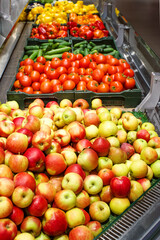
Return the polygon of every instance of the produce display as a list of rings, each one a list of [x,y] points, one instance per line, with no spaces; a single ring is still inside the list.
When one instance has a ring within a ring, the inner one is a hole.
[[[103,104],[102,100],[98,98],[92,100],[91,108],[86,100],[82,98],[72,102],[66,98],[59,102],[51,101],[46,103],[38,98],[29,104],[27,109],[21,110],[15,100],[0,104],[0,219],[0,239],[11,240],[38,240],[42,239],[55,240],[59,239],[72,240],[92,240],[114,219],[130,207],[131,203],[142,199],[142,194],[150,188],[154,182],[160,178],[160,139],[153,124],[147,120],[142,121],[141,114],[138,118],[131,112],[122,112],[122,108],[114,107],[109,110]]]
[[[21,61],[19,69],[14,84],[14,91],[21,91],[30,94],[53,93],[58,91],[73,90],[76,88],[78,90],[87,90],[101,93],[114,92],[114,93],[123,91],[127,89],[133,89],[136,83],[134,78],[134,71],[130,67],[130,66],[125,59],[118,59],[110,55],[106,55],[99,53],[89,54],[83,57],[81,53],[74,54],[70,52],[65,52],[71,47],[61,44],[62,47],[48,51],[44,57],[42,56],[37,57],[36,62],[33,61],[39,51],[43,49],[37,50],[32,53],[31,52],[32,58],[27,58]],[[48,48],[48,46],[44,44],[43,47]],[[30,46],[26,49],[30,51]]]

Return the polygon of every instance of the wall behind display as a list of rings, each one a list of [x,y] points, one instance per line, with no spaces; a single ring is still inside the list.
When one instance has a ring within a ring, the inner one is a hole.
[[[113,0],[116,6],[127,20],[133,27],[136,31],[144,40],[159,57],[160,57],[160,0]]]

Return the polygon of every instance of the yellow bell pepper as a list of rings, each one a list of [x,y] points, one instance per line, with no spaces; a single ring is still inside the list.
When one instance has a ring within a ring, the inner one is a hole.
[[[52,8],[52,5],[49,3],[47,3],[43,6],[46,8]]]

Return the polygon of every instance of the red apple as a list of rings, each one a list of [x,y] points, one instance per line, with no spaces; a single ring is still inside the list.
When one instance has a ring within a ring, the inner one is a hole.
[[[24,218],[24,213],[22,209],[16,206],[13,206],[13,209],[10,215],[9,214],[9,218],[17,225],[20,225],[22,222]]]
[[[83,211],[85,218],[84,226],[85,225],[90,221],[90,216],[88,212],[82,208],[81,210]]]
[[[0,121],[0,136],[3,137],[7,137],[15,131],[15,124],[10,120],[2,120],[4,121]]]
[[[102,229],[101,223],[97,221],[91,221],[89,222],[88,222],[86,226],[90,229],[94,236],[95,237],[99,234],[101,233]]]
[[[35,178],[36,184],[37,185],[42,182],[48,182],[49,181],[49,177],[44,173],[36,173],[34,174]]]
[[[0,239],[5,240],[12,240],[16,237],[17,233],[17,227],[15,223],[11,220],[7,218],[3,218],[5,219],[0,219]]]
[[[17,117],[13,119],[13,123],[15,124],[15,130],[17,130],[21,128],[23,120],[26,118],[23,117]]]
[[[54,140],[58,142],[62,147],[68,145],[70,143],[71,137],[69,133],[70,132],[68,132],[64,129],[57,129],[59,130],[55,131],[54,136]]]
[[[94,236],[91,230],[87,227],[83,225],[79,225],[81,226],[78,226],[72,229],[69,234],[69,240],[93,240],[94,238]]]
[[[138,182],[142,185],[143,189],[144,192],[150,188],[151,187],[151,183],[149,179],[145,178],[141,178],[143,179],[138,179],[137,182]]]
[[[135,151],[134,147],[130,144],[125,142],[126,143],[123,143],[121,144],[121,148],[125,153],[126,151],[127,157],[128,160],[135,152]]]
[[[32,233],[32,236],[36,237],[39,236],[42,227],[40,219],[34,216],[27,216],[27,218],[26,216],[21,224],[20,229],[23,234],[25,232]]]
[[[12,201],[16,206],[20,208],[24,208],[28,207],[31,203],[33,199],[34,195],[34,193],[30,188],[23,186],[16,186],[14,190],[12,196]]]
[[[47,155],[51,153],[61,153],[61,146],[58,142],[53,139],[52,138],[51,145],[45,152]]]
[[[17,130],[17,132],[25,134],[28,138],[28,145],[30,145],[32,141],[33,133],[29,130],[26,128],[21,128]]]
[[[54,176],[50,178],[49,183],[53,184],[56,191],[57,192],[61,190],[62,189],[62,185],[63,175],[61,178],[60,176],[58,177]]]
[[[6,138],[4,137],[0,137],[0,147],[5,150],[6,148]]]
[[[105,186],[103,187],[101,192],[100,195],[100,199],[105,202],[108,203],[109,203],[114,196],[111,190],[111,189],[110,185]]]
[[[45,166],[45,156],[44,154],[40,149],[32,147],[33,148],[28,148],[26,152],[23,154],[28,158],[29,166],[28,164],[28,169],[29,171],[38,172],[42,172],[44,170]]]
[[[53,105],[59,105],[58,102],[54,101],[50,101],[46,104],[46,108],[50,108],[52,104]]]
[[[61,154],[57,153],[51,153],[46,156],[45,165],[46,163],[46,168],[47,172],[51,175],[57,175],[61,173],[65,170],[67,166],[66,162],[64,158]]]
[[[67,168],[65,171],[64,175],[66,175],[68,173],[73,172],[78,174],[82,177],[83,181],[86,175],[82,168],[79,164],[73,164],[68,167]]]
[[[13,204],[11,200],[7,197],[3,196],[0,196],[0,210],[1,208],[0,214],[0,218],[4,218],[8,217],[11,213],[13,209]]]
[[[28,115],[26,119],[23,120],[22,125],[23,128],[27,128],[29,130],[33,133],[35,133],[40,130],[40,122],[39,118],[33,115]]]
[[[10,197],[12,194],[14,190],[15,185],[13,181],[14,180],[9,179],[11,178],[5,177],[0,177],[0,196]]]
[[[13,179],[13,174],[11,170],[8,166],[4,164],[0,164],[0,179],[2,177],[6,177],[10,179]]]
[[[64,99],[62,100],[61,100],[59,105],[60,105],[61,108],[70,107],[72,107],[72,102],[68,99]]]
[[[84,190],[83,190],[77,195],[76,202],[76,207],[81,208],[85,208],[90,205],[90,198],[88,193]]]
[[[129,192],[131,187],[131,183],[128,177],[124,176],[120,176],[122,177],[115,177],[111,179],[110,184],[111,189],[115,197],[125,197],[127,196]]]
[[[97,139],[93,142],[92,147],[98,154],[100,156],[106,156],[108,154],[110,146],[110,144],[108,140],[102,137],[98,137],[100,138],[95,138]]]
[[[3,148],[1,146],[0,149],[0,164],[4,163],[5,157],[5,153]]]
[[[100,120],[97,114],[96,113],[96,111],[95,110],[90,110],[90,111],[87,112],[84,116],[84,123],[86,127],[92,125],[94,125],[98,127],[100,122]],[[95,111],[94,113],[93,111]]]
[[[60,190],[60,191],[56,193],[55,197],[54,202],[55,205],[62,210],[66,211],[71,209],[71,208],[75,207],[76,203],[76,197],[75,193],[71,190],[67,189],[63,189],[65,190]]]
[[[42,131],[38,131],[35,133],[34,134],[32,138],[32,143],[33,147],[40,149],[42,151],[44,151],[48,149],[51,145],[52,138],[51,135],[50,135],[46,132]]]
[[[150,140],[150,136],[149,132],[145,129],[139,129],[141,130],[137,131],[137,139],[143,139],[148,142]]]
[[[36,188],[36,183],[34,177],[29,174],[30,173],[25,172],[21,172],[17,174],[14,177],[14,179],[15,187],[20,186],[28,187],[29,188],[34,192]]]
[[[112,178],[115,177],[115,176],[112,170],[105,168],[103,169],[102,169],[98,172],[98,176],[102,179],[104,187],[106,185],[109,185]]]
[[[149,147],[156,148],[160,148],[160,137],[153,137],[149,140],[148,145]]]
[[[84,99],[79,99],[75,100],[73,104],[73,108],[78,107],[82,108],[83,109],[88,109],[89,107],[89,106],[88,102]]]
[[[81,140],[82,139],[84,139],[86,134],[84,126],[80,123],[76,121],[75,121],[71,123],[67,126],[66,130],[70,133],[71,137],[71,141],[73,142],[77,142]]]
[[[43,215],[46,211],[48,207],[48,203],[46,199],[44,199],[46,198],[40,195],[35,195],[33,198],[32,202],[28,208],[27,209],[30,215],[38,217],[44,216]]]
[[[53,184],[49,182],[43,182],[39,184],[38,184],[36,188],[36,192],[35,190],[36,195],[40,195],[44,197],[47,201],[49,203],[51,203],[54,199],[56,192],[56,190]]]
[[[81,139],[76,145],[76,151],[79,153],[86,148],[88,148],[92,147],[92,143],[87,139]]]
[[[8,162],[8,166],[11,168],[12,172],[17,173],[21,172],[25,172],[27,170],[28,166],[28,161],[27,157],[23,156],[25,155],[16,154],[18,155],[12,154],[14,155],[11,155]]]
[[[92,149],[87,149],[89,148],[85,149],[78,155],[78,157],[77,161],[80,166],[85,170],[90,171],[94,169],[98,166],[98,156],[96,152]]]
[[[21,133],[15,132],[11,134],[10,134],[7,139],[6,146],[7,150],[8,150],[16,154],[21,153],[19,154],[23,154],[26,150],[28,146],[28,139],[26,135]]]

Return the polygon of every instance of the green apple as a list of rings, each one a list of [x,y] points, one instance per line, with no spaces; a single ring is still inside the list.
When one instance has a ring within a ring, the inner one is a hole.
[[[113,213],[117,215],[119,215],[123,213],[130,205],[130,202],[128,198],[119,198],[116,197],[112,198],[109,205],[112,212]]]
[[[129,160],[132,161],[141,160],[141,157],[139,153],[134,153],[130,158]]]
[[[94,236],[95,237],[102,232],[102,227],[100,223],[101,222],[95,221],[90,221],[89,224],[88,222],[86,226],[90,229]]]
[[[160,148],[157,148],[155,149],[158,155],[158,161],[160,158]]]
[[[141,153],[142,149],[148,146],[147,141],[143,139],[137,139],[133,142],[133,146],[135,150],[135,152],[140,153]]]
[[[49,236],[45,234],[41,231],[40,235],[39,236],[34,239],[36,240],[51,240],[51,238]]]
[[[138,121],[136,117],[132,115],[127,115],[122,119],[122,123],[125,130],[129,131],[133,131],[137,130],[138,126]]]
[[[78,195],[79,191],[80,193],[83,187],[83,180],[81,176],[77,173],[73,172],[69,172],[71,173],[68,173],[63,177],[62,182],[62,187],[63,189],[67,189],[72,190],[76,195],[77,193]]]
[[[100,123],[99,128],[99,136],[102,137],[107,137],[105,138],[112,136],[116,136],[118,129],[116,125],[116,124],[111,121],[102,121],[104,122]]]
[[[96,98],[92,100],[91,103],[91,107],[92,109],[96,109],[100,107],[102,107],[102,100],[100,98]]]
[[[99,201],[92,203],[89,208],[89,213],[92,219],[100,222],[101,223],[105,222],[109,217],[110,215],[110,209],[107,203],[106,203],[102,201]]]
[[[129,170],[128,166],[124,163],[119,163],[121,164],[117,164],[113,165],[112,170],[112,171],[116,177],[125,176],[127,176],[129,172]]]
[[[106,109],[106,111],[99,113],[98,116],[100,120],[100,122],[109,121],[111,120],[111,116],[109,111]]]
[[[93,175],[91,174],[87,176],[86,177],[84,180],[84,190],[87,191],[88,194],[95,195],[99,193],[101,191],[103,187],[103,182],[101,178],[97,175]]]
[[[137,181],[133,180],[131,180],[131,186],[130,191],[128,195],[129,200],[132,202],[133,202],[139,198],[143,193],[143,188],[141,184]]]
[[[69,240],[69,237],[65,234],[61,235],[60,235],[53,238],[53,240]]]
[[[122,109],[121,109],[118,107],[113,107],[110,111],[110,113],[115,115],[118,120],[121,116],[122,114]]]
[[[153,177],[153,171],[150,166],[146,166],[148,167],[148,171],[146,177],[148,179],[151,181]]]
[[[86,134],[86,139],[90,140],[97,137],[99,132],[98,127],[94,125],[91,125],[85,128]]]
[[[100,201],[101,200],[99,195],[98,194],[96,195],[91,195],[90,198],[90,205],[94,202]]]
[[[150,130],[148,131],[150,135],[150,139],[153,137],[158,137],[158,133],[156,131]]]
[[[117,137],[113,136],[108,137],[107,139],[109,142],[111,147],[115,147],[119,148],[120,147],[120,143]]]
[[[127,142],[131,144],[133,144],[133,143],[137,138],[137,131],[129,131],[127,134]]]
[[[66,213],[66,217],[69,228],[73,228],[77,226],[81,225],[85,223],[85,216],[83,212],[80,208],[73,208],[69,210]]]
[[[72,109],[68,108],[66,109],[65,110],[62,114],[62,118],[65,124],[68,124],[76,120],[76,114]]]
[[[156,160],[155,162],[150,165],[151,168],[153,172],[154,177],[159,178],[160,178],[160,160]]]
[[[155,131],[155,128],[153,124],[149,122],[144,122],[146,123],[143,123],[141,127],[142,129],[146,129],[148,131]]]
[[[72,190],[66,189],[67,190],[63,189],[65,190],[58,191],[55,196],[54,201],[57,207],[65,211],[69,210],[74,207],[75,207],[76,203],[76,196],[75,194]]]
[[[98,171],[104,168],[112,169],[113,164],[112,160],[107,157],[99,157],[98,160],[98,165],[97,169]]]
[[[132,161],[131,165],[130,166],[130,171],[129,171],[131,176],[135,178],[142,178],[146,177],[148,170],[147,164],[142,160],[135,160],[137,161]]]

